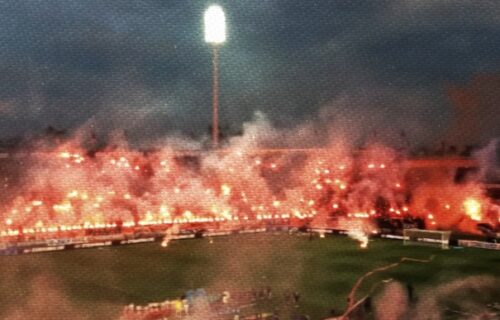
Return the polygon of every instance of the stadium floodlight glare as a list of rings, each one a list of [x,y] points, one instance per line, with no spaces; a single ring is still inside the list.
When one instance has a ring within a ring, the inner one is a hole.
[[[220,6],[216,5],[211,5],[205,12],[204,18],[205,30],[205,40],[207,43],[218,44],[224,43],[226,40],[226,24],[225,15],[223,10]]]
[[[205,32],[205,41],[211,45],[213,54],[212,65],[213,63],[213,83],[212,124],[212,143],[214,148],[218,147],[219,133],[219,115],[218,117],[219,102],[219,49],[222,43],[226,42],[226,23],[224,11],[219,5],[211,5],[206,11],[204,16]]]

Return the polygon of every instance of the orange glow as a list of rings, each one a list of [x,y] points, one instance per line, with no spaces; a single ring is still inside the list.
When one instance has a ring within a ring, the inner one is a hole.
[[[459,192],[439,193],[440,189],[426,191],[424,199],[439,197],[433,201],[423,201],[422,205],[404,202],[411,185],[405,178],[407,163],[398,159],[394,151],[384,147],[372,146],[356,154],[333,147],[323,152],[307,154],[299,164],[283,150],[272,152],[240,149],[201,153],[195,157],[196,167],[185,163],[175,150],[165,147],[147,154],[121,147],[100,151],[90,157],[87,151],[70,142],[41,155],[32,156],[28,169],[30,181],[15,191],[11,201],[2,203],[0,233],[7,236],[15,233],[17,229],[32,233],[100,228],[111,228],[119,222],[124,227],[170,224],[182,225],[197,222],[239,223],[252,224],[277,219],[289,219],[294,223],[312,223],[323,229],[333,226],[340,219],[369,222],[383,214],[393,217],[411,215],[432,220],[429,225],[443,226],[456,212],[463,218],[464,213],[473,220],[481,221],[488,211],[488,204],[481,199],[476,189],[465,189]],[[381,196],[388,202],[382,210],[375,204]]]
[[[225,184],[224,183],[221,187],[221,191],[224,196],[229,196],[231,193],[231,187]]]
[[[482,216],[481,207],[481,203],[477,200],[473,198],[468,198],[464,201],[463,205],[465,210],[466,215],[470,217],[473,220],[477,221],[481,221]]]

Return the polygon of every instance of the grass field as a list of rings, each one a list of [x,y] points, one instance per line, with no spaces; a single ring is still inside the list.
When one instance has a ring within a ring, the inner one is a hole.
[[[209,293],[225,290],[249,290],[270,285],[275,295],[275,301],[281,299],[282,293],[288,290],[295,290],[301,293],[300,311],[309,314],[316,320],[327,315],[331,309],[344,310],[348,293],[357,279],[369,270],[398,261],[402,256],[423,259],[436,255],[431,263],[406,263],[395,269],[368,279],[361,289],[359,297],[368,291],[372,285],[382,279],[390,278],[413,285],[417,295],[440,284],[474,275],[486,275],[500,277],[500,252],[477,249],[458,249],[442,250],[438,248],[417,246],[403,246],[401,241],[374,239],[367,250],[358,249],[358,243],[344,236],[335,236],[309,241],[307,237],[292,235],[253,234],[217,238],[211,243],[206,239],[197,239],[172,242],[167,248],[163,248],[157,243],[69,251],[0,258],[0,304],[3,316],[27,303],[27,308],[36,309],[32,304],[48,304],[55,308],[53,300],[61,301],[61,305],[70,304],[85,314],[93,314],[95,318],[112,319],[124,304],[136,304],[175,298],[190,289],[203,288]]]

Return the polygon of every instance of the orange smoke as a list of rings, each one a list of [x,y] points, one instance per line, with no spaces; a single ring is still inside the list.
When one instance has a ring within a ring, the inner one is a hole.
[[[380,145],[374,145],[354,153],[347,145],[340,143],[309,153],[304,150],[280,150],[276,152],[261,152],[253,147],[234,147],[222,152],[199,153],[194,155],[178,153],[167,147],[151,152],[145,153],[122,147],[100,151],[90,155],[72,141],[49,151],[34,153],[28,160],[20,189],[12,190],[12,198],[1,208],[0,235],[9,236],[64,232],[69,233],[81,230],[191,223],[245,223],[278,221],[289,224],[306,219],[311,221],[312,226],[323,228],[338,225],[340,219],[368,221],[381,215],[404,217],[410,215],[424,217],[434,227],[474,230],[472,222],[483,221],[483,213],[488,204],[479,185],[455,186],[449,176],[435,177],[417,185],[408,179],[408,162],[394,150]],[[407,196],[410,191],[413,195],[411,203]]]
[[[482,208],[481,202],[476,199],[472,198],[468,198],[464,200],[463,204],[466,215],[470,217],[472,220],[477,221],[481,221],[482,217]]]

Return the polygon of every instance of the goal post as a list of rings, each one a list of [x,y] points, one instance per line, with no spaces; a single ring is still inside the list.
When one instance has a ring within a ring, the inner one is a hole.
[[[403,229],[403,235],[404,245],[410,245],[418,243],[422,243],[435,244],[441,246],[442,249],[449,249],[449,242],[451,234],[451,231],[428,230],[422,229]]]

